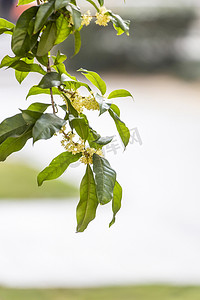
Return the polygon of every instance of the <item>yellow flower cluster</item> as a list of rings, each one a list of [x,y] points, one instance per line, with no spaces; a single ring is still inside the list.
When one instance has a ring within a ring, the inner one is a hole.
[[[88,110],[99,110],[99,105],[94,96],[92,92],[91,93],[89,96],[85,97],[81,96],[79,92],[77,91],[71,94],[71,90],[68,95],[68,97],[70,101],[73,106],[77,111],[78,113],[82,113],[84,108],[85,108]],[[67,102],[65,98],[63,98],[66,104],[67,106]]]
[[[98,150],[94,148],[86,148],[86,150],[82,153],[83,155],[80,159],[81,162],[85,164],[92,164],[93,162],[93,154],[95,153],[101,156],[103,156],[103,153],[101,149],[98,149]]]
[[[100,8],[98,13],[96,13],[96,18],[98,19],[94,22],[97,24],[101,26],[107,26],[109,22],[111,19],[111,17],[110,16],[105,13],[107,13],[107,9],[103,6],[101,7]]]
[[[90,23],[92,19],[92,17],[90,12],[88,9],[87,13],[82,16],[82,21],[81,25],[84,26],[82,25],[88,26]]]
[[[99,154],[97,155],[103,156],[103,153],[101,149],[89,148],[91,147],[85,148],[85,145],[84,140],[79,137],[79,138],[78,142],[74,142],[73,139],[75,136],[75,134],[71,132],[71,131],[66,134],[62,131],[61,131],[63,134],[63,138],[61,142],[61,144],[67,151],[72,153],[73,154],[82,153],[82,157],[80,159],[81,162],[85,164],[92,164],[93,162],[93,161],[92,157],[94,153]]]
[[[83,141],[80,137],[78,141],[79,142],[74,142],[73,139],[75,136],[75,134],[70,131],[66,134],[63,134],[63,138],[61,142],[61,144],[67,151],[72,153],[73,154],[74,154],[86,151],[85,150],[85,148],[84,139]]]

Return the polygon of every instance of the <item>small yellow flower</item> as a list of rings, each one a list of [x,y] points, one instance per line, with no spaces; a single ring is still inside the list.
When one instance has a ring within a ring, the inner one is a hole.
[[[90,11],[88,10],[86,15],[85,13],[82,17],[82,21],[81,25],[84,26],[82,25],[88,26],[90,23],[92,19],[92,17]]]
[[[110,16],[105,13],[107,13],[107,9],[103,6],[101,7],[100,8],[98,13],[96,13],[96,18],[98,19],[94,22],[97,24],[101,26],[107,26],[109,22],[111,19],[111,17]]]

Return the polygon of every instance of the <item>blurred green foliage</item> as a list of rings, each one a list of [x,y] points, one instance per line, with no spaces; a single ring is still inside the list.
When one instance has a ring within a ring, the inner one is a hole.
[[[128,286],[126,287],[110,287],[102,288],[80,289],[16,289],[0,288],[0,300],[65,300],[123,300],[188,300],[200,300],[200,287],[185,286],[181,287],[171,286]]]
[[[30,198],[34,199],[39,198],[39,199],[44,198],[65,198],[78,197],[78,189],[71,184],[60,180],[56,180],[52,182],[47,182],[41,187],[37,187],[37,177],[38,171],[28,166],[23,163],[5,163],[1,164],[0,173],[0,199],[9,199],[7,198],[16,199],[26,199]],[[1,300],[1,295],[0,299]]]

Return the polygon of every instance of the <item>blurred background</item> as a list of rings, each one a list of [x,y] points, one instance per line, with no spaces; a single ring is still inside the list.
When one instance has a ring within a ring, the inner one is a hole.
[[[105,117],[89,114],[92,126],[103,135],[117,135],[109,148],[104,149],[106,157],[117,172],[119,181],[123,187],[123,200],[122,207],[116,218],[116,224],[109,229],[108,225],[112,218],[111,205],[107,207],[99,207],[96,218],[83,234],[75,234],[76,223],[75,216],[78,199],[78,187],[84,172],[84,166],[73,165],[57,182],[46,182],[42,188],[37,188],[36,181],[37,173],[49,164],[52,159],[62,151],[59,141],[56,137],[51,140],[38,142],[33,146],[30,141],[24,149],[8,158],[6,162],[1,163],[0,174],[0,283],[0,300],[21,299],[89,299],[167,299],[200,300],[200,220],[199,216],[200,182],[199,178],[200,162],[199,157],[200,139],[200,3],[196,0],[126,0],[126,4],[121,0],[105,1],[106,6],[126,19],[131,19],[130,36],[117,36],[111,25],[105,28],[98,27],[94,24],[82,30],[82,46],[80,54],[70,59],[73,54],[71,37],[59,47],[68,56],[67,65],[68,71],[73,74],[81,67],[99,72],[108,85],[108,92],[114,89],[123,88],[127,89],[134,95],[134,102],[130,99],[122,99],[114,101],[121,108],[121,118],[131,130],[130,144],[124,152],[112,122]],[[18,112],[18,108],[25,108],[32,102],[49,100],[44,96],[34,96],[25,101],[29,88],[40,81],[40,75],[30,75],[20,86],[15,80],[13,70],[0,70],[0,96],[1,102],[0,121]],[[7,8],[8,1],[0,1],[0,16],[15,21],[22,8],[16,8],[16,2]],[[0,55],[1,59],[7,54],[12,55],[9,36],[1,35],[0,40]],[[80,0],[80,6],[86,1]]]

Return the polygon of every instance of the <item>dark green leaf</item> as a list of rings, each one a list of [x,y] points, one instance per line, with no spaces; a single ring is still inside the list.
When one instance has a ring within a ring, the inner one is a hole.
[[[8,137],[19,135],[20,135],[27,129],[27,125],[22,116],[22,114],[17,114],[17,115],[10,117],[4,120],[0,125],[0,144],[5,141]]]
[[[33,45],[32,46],[32,42],[33,36],[29,36],[28,32],[29,24],[36,14],[38,9],[38,7],[37,6],[33,6],[24,11],[19,18],[14,29],[11,45],[12,46],[12,50],[16,56],[20,56],[22,57],[26,55],[29,51]]]
[[[106,85],[105,83],[101,78],[96,72],[90,71],[84,69],[80,69],[77,71],[81,71],[84,76],[94,85],[99,89],[103,96],[106,92]]]
[[[57,37],[55,43],[55,45],[62,43],[69,35],[71,32],[72,29],[73,28],[69,27],[69,23],[65,16],[62,14],[57,18],[56,23],[57,33]]]
[[[24,79],[28,76],[29,72],[23,72],[16,70],[15,71],[15,76],[18,82],[21,84]],[[28,64],[32,64],[34,60],[33,57],[31,60],[26,57],[21,59],[23,60],[23,61]],[[11,66],[12,68],[12,65]]]
[[[95,96],[96,101],[99,103],[100,112],[99,116],[100,115],[107,111],[107,109],[108,111],[111,105],[110,103],[107,103],[103,97],[97,93]]]
[[[98,0],[98,1],[101,7],[102,6],[104,5],[104,0]]]
[[[8,34],[12,34],[13,30],[15,26],[14,24],[2,18],[0,18],[0,34],[4,33]]]
[[[37,48],[35,54],[37,60],[38,60],[39,63],[46,67],[48,66],[49,61],[48,54],[47,54],[43,56],[38,56],[36,55],[37,51]],[[38,48],[38,45],[37,46]]]
[[[95,140],[99,139],[101,137],[100,134],[99,134],[94,130],[90,127],[89,126],[89,130],[88,139],[87,139],[89,144],[91,148],[100,149],[102,148],[102,146],[96,143]]]
[[[124,122],[121,121],[116,113],[111,109],[109,109],[109,112],[114,121],[119,134],[121,139],[123,143],[125,148],[128,144],[130,137],[130,132],[129,130],[124,123]]]
[[[45,113],[47,114],[43,114],[36,122],[33,128],[33,139],[34,143],[39,140],[42,139],[46,139],[44,140],[51,138],[54,134],[56,132],[60,130],[62,126],[67,122],[53,114],[49,114]]]
[[[76,118],[78,117],[78,113],[74,107],[72,106],[71,102],[67,96],[63,93],[62,95],[63,95],[67,102],[67,103],[69,114]]]
[[[37,52],[37,56],[43,56],[47,54],[53,47],[57,38],[57,33],[56,24],[53,22],[49,22],[42,34],[42,35],[39,42]]]
[[[113,192],[112,208],[113,214],[113,218],[109,225],[110,228],[115,222],[115,217],[117,213],[120,209],[121,208],[122,192],[122,188],[118,182],[116,180]]]
[[[100,137],[97,139],[93,141],[98,144],[103,146],[109,144],[112,140],[114,136],[109,136],[111,137],[107,136],[105,137]]]
[[[89,128],[87,120],[83,117],[75,118],[73,117],[70,121],[70,125],[75,129],[77,133],[83,140],[87,140],[89,131]]]
[[[129,97],[129,96],[133,98],[133,97],[129,91],[122,89],[117,89],[119,90],[115,90],[111,92],[107,98],[109,99],[113,98],[124,97]]]
[[[22,149],[26,143],[28,139],[30,139],[32,136],[32,126],[31,126],[27,128],[27,130],[20,135],[9,137],[0,145],[0,161],[4,161],[9,155]]]
[[[30,110],[26,109],[28,110],[20,110],[22,111],[22,115],[26,123],[30,125],[34,125],[37,120],[42,116],[42,113],[40,112]]]
[[[32,111],[39,112],[43,113],[51,104],[42,103],[38,102],[34,102],[36,103],[32,103],[28,108],[28,110]]]
[[[81,182],[80,189],[80,200],[78,204],[76,212],[77,222],[77,232],[83,232],[87,227],[90,222],[95,218],[96,214],[96,210],[98,205],[98,201],[96,193],[96,187],[94,179],[93,173],[90,166],[88,165],[87,164],[86,172]]]
[[[43,68],[37,64],[31,64],[33,63],[28,64],[27,62],[20,60],[21,61],[17,61],[11,64],[9,67],[21,72],[28,72],[26,73],[32,72],[36,72],[41,74],[44,75],[47,73],[43,70]]]
[[[34,87],[31,87],[26,97],[26,99],[30,96],[34,95],[43,94],[50,94],[50,90],[49,88],[43,89],[45,88],[41,88],[37,86],[32,86]],[[55,87],[52,87],[52,90],[54,95],[56,94],[60,94],[59,90]]]
[[[74,56],[79,53],[81,46],[81,37],[80,32],[76,30],[74,33],[75,43],[75,48],[73,56]]]
[[[55,10],[58,10],[68,5],[70,1],[71,0],[55,0],[55,5],[54,3]]]
[[[67,10],[71,13],[74,26],[74,29],[77,30],[80,28],[82,20],[81,13],[80,9],[77,6],[70,3],[67,6]]]
[[[40,172],[37,178],[38,185],[41,186],[43,182],[47,180],[51,180],[55,179],[59,177],[63,174],[70,164],[77,161],[81,156],[81,154],[77,154],[73,155],[72,153],[68,152],[63,152],[51,161],[50,165]]]
[[[38,85],[39,88],[45,89],[55,87],[57,87],[61,85],[61,75],[59,73],[55,72],[50,72],[46,74],[42,79]]]
[[[93,154],[93,169],[95,174],[95,178],[98,201],[102,204],[105,204],[109,202],[113,197],[113,191],[116,179],[116,173],[111,167],[108,161],[104,158],[96,154]]]
[[[54,1],[50,0],[49,2],[45,3],[39,7],[38,12],[37,11],[36,17],[34,29],[34,33],[36,33],[41,29],[42,29],[46,22],[49,16],[53,13],[54,9]]]

